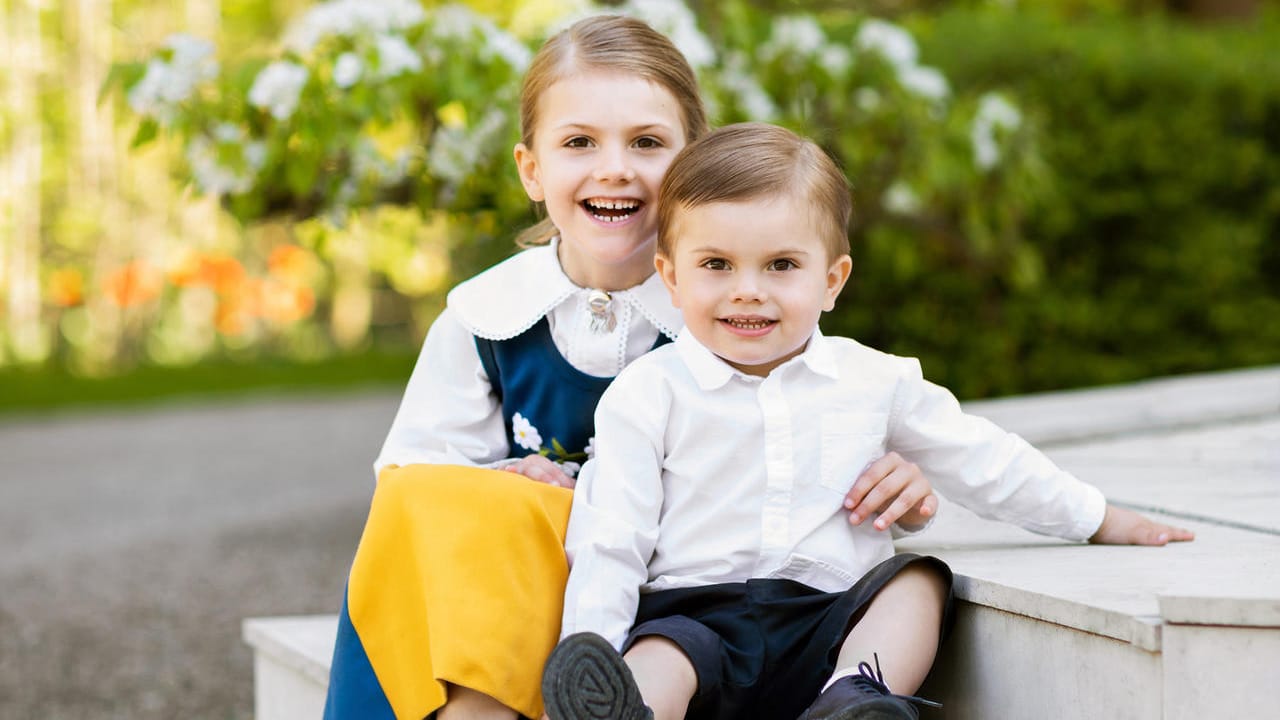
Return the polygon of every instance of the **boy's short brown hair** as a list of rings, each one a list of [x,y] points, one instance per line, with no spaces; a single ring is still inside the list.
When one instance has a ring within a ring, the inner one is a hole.
[[[830,156],[814,143],[782,127],[763,123],[742,123],[723,127],[688,145],[677,155],[664,178],[659,191],[657,253],[670,257],[674,248],[674,237],[679,211],[707,204],[787,196],[809,208],[812,225],[820,234],[830,260],[849,253],[848,228],[852,206],[847,180]]]

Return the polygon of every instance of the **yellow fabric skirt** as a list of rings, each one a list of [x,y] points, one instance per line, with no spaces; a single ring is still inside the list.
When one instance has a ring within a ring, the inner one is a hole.
[[[397,718],[421,718],[442,706],[446,698],[445,683],[453,683],[488,694],[527,717],[539,718],[544,710],[539,686],[543,665],[558,639],[568,565],[563,546],[572,495],[570,490],[538,483],[512,472],[460,466],[412,465],[387,467],[380,473],[366,526],[355,557],[348,586],[348,607],[351,620]]]

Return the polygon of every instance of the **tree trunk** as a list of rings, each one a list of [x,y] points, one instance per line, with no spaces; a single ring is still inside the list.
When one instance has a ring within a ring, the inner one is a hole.
[[[7,356],[18,363],[33,363],[45,359],[48,351],[48,335],[41,323],[40,272],[39,254],[42,219],[41,181],[43,166],[43,139],[40,97],[36,87],[44,62],[39,12],[33,0],[12,0],[9,15],[11,24],[0,35],[4,36],[10,80],[6,103],[14,123],[5,175],[5,198],[10,218],[7,247],[0,247],[0,254],[5,256],[2,267],[7,335]]]

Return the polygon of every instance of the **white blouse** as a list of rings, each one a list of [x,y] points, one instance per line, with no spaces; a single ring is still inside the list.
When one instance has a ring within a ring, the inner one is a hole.
[[[587,302],[592,290],[575,286],[563,271],[557,258],[557,242],[525,250],[452,289],[445,309],[430,328],[387,437],[374,465],[375,476],[384,466],[429,463],[498,466],[506,462],[510,446],[501,411],[475,347],[475,336],[498,341],[515,337],[547,316],[555,345],[572,366],[588,375],[614,377],[629,363],[650,350],[660,332],[674,338],[680,325],[679,314],[656,273],[634,288],[610,293],[616,324],[611,331],[593,331]]]
[[[950,392],[923,379],[918,361],[885,354],[848,339],[814,334],[804,352],[762,378],[739,373],[684,331],[673,345],[655,350],[628,367],[604,393],[596,413],[595,458],[584,466],[577,480],[566,543],[571,562],[561,634],[594,630],[619,647],[635,618],[639,593],[759,578],[787,578],[826,591],[842,591],[894,551],[889,531],[876,531],[869,520],[853,527],[841,501],[867,464],[892,450],[918,465],[938,492],[986,517],[1013,523],[1032,531],[1075,540],[1087,539],[1101,524],[1106,506],[1101,492],[1060,469],[1027,442],[981,418],[965,414]]]

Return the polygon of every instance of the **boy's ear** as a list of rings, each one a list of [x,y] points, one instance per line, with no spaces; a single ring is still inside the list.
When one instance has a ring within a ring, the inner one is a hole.
[[[661,254],[655,254],[655,269],[670,293],[673,307],[679,308],[680,305],[676,291],[676,283],[675,264],[673,260]]]
[[[831,263],[828,269],[826,295],[824,307],[824,311],[829,311],[833,309],[837,297],[846,283],[851,273],[852,260],[848,254],[843,254]]]
[[[539,172],[535,155],[524,143],[517,143],[514,148],[513,153],[518,172],[523,186],[530,199],[535,202],[540,202],[546,199],[539,178]]]

